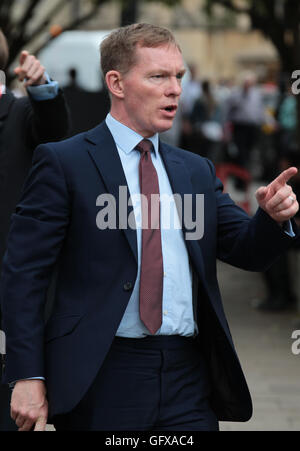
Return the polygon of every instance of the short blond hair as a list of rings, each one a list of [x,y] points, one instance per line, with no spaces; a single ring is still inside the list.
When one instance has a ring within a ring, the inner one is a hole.
[[[138,23],[119,28],[116,30],[111,32],[102,42],[100,47],[101,57],[101,66],[104,79],[106,75],[110,70],[116,70],[124,75],[136,64],[136,47],[158,47],[164,45],[174,45],[181,53],[181,50],[172,33],[166,28],[144,23]]]
[[[1,29],[0,30],[0,70],[4,70],[6,68],[9,57],[9,51],[8,44],[6,38]]]

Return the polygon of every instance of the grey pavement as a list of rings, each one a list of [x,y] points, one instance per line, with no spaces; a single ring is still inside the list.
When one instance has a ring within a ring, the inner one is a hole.
[[[252,303],[253,299],[263,298],[265,294],[265,288],[261,274],[246,272],[219,262],[219,280],[225,309],[235,345],[245,374],[253,401],[253,415],[250,421],[244,423],[220,422],[220,431],[300,431],[300,354],[294,355],[291,348],[294,341],[291,337],[293,331],[300,328],[300,315],[296,310],[277,313],[263,313],[253,309]]]

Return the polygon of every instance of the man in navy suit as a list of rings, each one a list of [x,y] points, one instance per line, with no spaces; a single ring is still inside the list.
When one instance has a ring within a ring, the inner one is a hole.
[[[44,68],[38,59],[24,50],[20,54],[18,67],[14,71],[26,89],[28,95],[18,98],[10,90],[5,87],[3,78],[9,57],[9,50],[6,38],[0,28],[0,272],[5,251],[11,216],[15,210],[25,180],[31,166],[32,158],[34,150],[38,144],[61,139],[67,136],[69,127],[69,115],[64,96],[57,82],[50,79]],[[10,417],[10,410],[9,405],[11,392],[8,386],[0,385],[0,431],[17,430]],[[1,310],[0,308],[0,329],[2,329]],[[0,366],[0,381],[2,378],[2,371]]]
[[[288,181],[298,170],[290,167],[268,186],[259,188],[256,195],[260,207],[251,219],[224,193],[211,162],[199,156],[160,142],[158,134],[170,128],[177,110],[184,68],[181,50],[169,30],[146,24],[135,24],[112,32],[101,45],[102,69],[111,98],[111,110],[105,121],[94,129],[61,142],[42,145],[36,149],[32,168],[12,222],[1,282],[1,294],[7,345],[7,356],[4,382],[15,383],[12,395],[11,414],[20,430],[44,430],[48,417],[61,430],[218,430],[218,420],[247,421],[252,415],[251,399],[234,347],[223,309],[216,276],[216,258],[247,270],[262,271],[293,243],[298,233],[292,218],[298,210],[298,203]],[[52,315],[46,326],[42,318],[45,294],[53,268],[57,263],[58,269],[56,299]],[[145,227],[145,200],[149,194],[157,195],[159,189],[158,217],[150,205],[151,227]]]

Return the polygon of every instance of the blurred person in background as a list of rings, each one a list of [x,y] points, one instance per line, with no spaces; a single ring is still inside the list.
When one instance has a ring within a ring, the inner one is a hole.
[[[264,121],[262,125],[260,134],[259,145],[257,146],[256,165],[252,165],[252,175],[258,179],[266,181],[270,181],[275,177],[278,170],[278,157],[276,149],[274,145],[274,138],[277,132],[278,125],[276,115],[277,108],[280,96],[278,84],[266,75],[261,81],[260,87],[264,109]]]
[[[292,264],[289,252],[282,255],[271,265],[269,269],[262,274],[266,290],[266,295],[264,299],[253,299],[253,307],[264,312],[281,312],[286,310],[295,308],[299,294],[295,292],[294,285],[294,278],[298,276]],[[293,148],[285,150],[284,154],[278,159],[278,170],[283,171],[292,165],[300,170],[300,152]],[[298,197],[300,194],[300,177],[299,172],[290,182],[294,192]],[[291,250],[293,252],[299,252],[300,248],[300,241],[296,240]],[[300,214],[298,211],[294,219],[299,228],[300,225]]]
[[[192,63],[188,65],[190,73],[190,80],[186,84],[182,93],[180,101],[181,121],[181,129],[180,146],[188,150],[192,150],[194,146],[193,127],[190,120],[190,117],[193,110],[195,101],[201,96],[202,90],[201,82],[197,76],[197,70],[195,64]]]
[[[297,134],[298,117],[296,99],[291,90],[291,82],[286,74],[281,74],[277,85],[273,90],[273,95],[269,87],[269,96],[265,92],[264,97],[264,102],[267,106],[267,110],[269,110],[269,117],[271,120],[263,126],[263,131],[270,136],[268,140],[261,140],[261,152],[262,172],[261,179],[267,181],[271,181],[280,168],[286,154],[296,154],[298,149]],[[269,156],[266,154],[266,147],[270,149]]]
[[[220,105],[222,105],[226,103],[231,94],[233,87],[233,79],[231,78],[220,78],[216,86],[214,91],[216,99]]]
[[[251,161],[252,151],[259,140],[260,130],[265,118],[261,93],[256,83],[256,75],[250,72],[242,75],[242,85],[233,90],[227,101],[226,111],[226,120],[232,123],[233,131],[233,140],[236,146],[238,152],[235,161],[239,166],[249,170]]]
[[[78,74],[76,68],[71,68],[69,71],[69,84],[64,87],[64,94],[70,110],[71,120],[71,127],[70,136],[86,131],[100,123],[106,116],[109,110],[110,105],[108,93],[106,88],[96,91],[89,91],[81,87],[78,81]]]
[[[197,75],[197,70],[195,64],[189,64],[190,80],[186,83],[184,91],[182,92],[182,96],[180,100],[183,115],[188,117],[191,113],[193,109],[195,101],[201,96],[202,90],[202,84]]]
[[[216,164],[220,161],[221,157],[220,153],[222,145],[223,134],[222,123],[222,115],[220,107],[212,91],[210,80],[204,80],[202,84],[202,94],[196,99],[189,118],[192,125],[193,133],[193,144],[192,151],[210,159]]]
[[[0,217],[0,274],[11,217],[18,201],[24,181],[31,165],[34,148],[40,143],[57,140],[66,136],[69,129],[69,115],[62,91],[60,90],[57,82],[50,80],[44,68],[37,59],[26,51],[22,51],[19,60],[19,66],[14,70],[20,81],[24,83],[28,96],[17,98],[4,84],[0,85]],[[10,391],[8,387],[0,384],[0,431],[17,429],[10,417]],[[5,71],[9,56],[9,48],[5,37],[0,29],[0,71]],[[1,324],[1,310],[0,312],[0,326]],[[1,378],[2,368],[1,364],[0,373]]]
[[[274,161],[273,171],[271,172],[269,182],[271,178],[276,172],[283,171],[291,165],[300,168],[300,152],[297,143],[297,135],[298,119],[296,99],[291,90],[291,83],[284,79],[280,85],[281,94],[278,101],[277,110],[275,114],[278,124],[273,143],[276,153],[276,157]],[[272,312],[278,312],[292,308],[296,305],[297,295],[293,289],[293,284],[294,272],[291,266],[291,261],[288,254],[283,254],[277,260],[263,275],[267,293],[265,299],[253,301],[254,307],[261,311]],[[300,192],[300,178],[299,173],[291,180],[291,184],[296,195],[299,196]],[[295,217],[295,222],[300,226],[300,216],[298,211]],[[294,251],[300,248],[298,240],[294,247]]]
[[[286,89],[285,93],[280,104],[278,108],[278,134],[280,150],[280,158],[284,158],[286,153],[290,156],[292,150],[297,148],[297,128],[298,124],[297,103],[296,96],[292,92],[292,88],[290,84],[289,84]]]

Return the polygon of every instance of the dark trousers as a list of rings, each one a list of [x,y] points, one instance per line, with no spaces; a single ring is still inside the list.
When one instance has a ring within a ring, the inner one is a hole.
[[[236,159],[236,163],[240,166],[248,169],[251,158],[251,154],[253,149],[257,143],[259,138],[259,128],[255,125],[239,123],[235,123],[233,131],[233,139],[237,147],[238,151],[238,155]]]
[[[0,385],[0,431],[17,431],[18,428],[16,426],[13,420],[11,419],[10,414],[11,389],[6,385]],[[1,373],[0,376],[1,378]]]
[[[290,271],[288,253],[285,253],[276,260],[271,266],[268,270],[263,273],[264,278],[267,286],[267,301],[271,304],[280,306],[284,306],[292,304],[295,300],[292,288],[292,284]]]
[[[194,339],[175,336],[158,336],[139,339],[116,338],[99,373],[83,399],[72,412],[56,417],[53,422],[56,430],[83,430],[156,431],[201,431],[218,431],[218,423],[216,417],[209,404],[210,386],[205,362]]]

